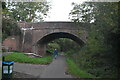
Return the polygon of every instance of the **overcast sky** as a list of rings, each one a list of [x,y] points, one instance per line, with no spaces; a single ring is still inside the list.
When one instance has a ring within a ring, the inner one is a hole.
[[[81,3],[86,0],[46,0],[50,2],[51,2],[51,7],[52,7],[49,12],[48,17],[44,20],[47,21],[71,21],[67,18],[69,18],[69,14],[71,9],[72,9],[72,5],[71,4],[72,2]]]

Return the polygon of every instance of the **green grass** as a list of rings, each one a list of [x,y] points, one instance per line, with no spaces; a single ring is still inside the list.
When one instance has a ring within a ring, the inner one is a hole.
[[[42,58],[38,57],[29,57],[23,53],[17,52],[16,52],[3,56],[5,57],[5,61],[12,61],[24,63],[28,63],[39,64],[48,64],[52,62],[52,57],[50,56],[40,57]]]
[[[85,71],[81,69],[76,65],[72,59],[68,58],[66,59],[68,68],[68,73],[69,73],[77,77],[84,78],[97,78],[95,76],[89,73],[88,73]]]

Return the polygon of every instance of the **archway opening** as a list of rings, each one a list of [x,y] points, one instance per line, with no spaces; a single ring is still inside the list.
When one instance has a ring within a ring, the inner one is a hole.
[[[45,44],[49,43],[49,42],[54,40],[57,39],[62,38],[66,38],[71,39],[77,43],[82,46],[85,45],[84,41],[83,41],[78,37],[75,35],[69,33],[61,32],[55,32],[57,33],[52,33],[45,36],[37,42],[39,43],[37,44]]]
[[[55,48],[56,49],[57,49],[59,53],[64,54],[71,54],[72,52],[80,50],[82,46],[79,45],[79,44],[72,40],[68,38],[59,38],[57,39],[56,39],[50,42],[46,45],[46,54],[53,54]]]
[[[68,46],[69,48],[70,46],[67,43],[71,44],[72,47],[73,44],[70,43],[75,43],[76,42],[78,46],[82,47],[82,46],[84,46],[85,44],[79,37],[76,36],[77,36],[69,33],[65,33],[65,32],[56,32],[56,33],[51,33],[51,34],[49,34],[40,39],[37,43],[40,46],[38,47],[39,52],[38,53],[44,55],[46,53],[46,45],[49,45],[51,42],[53,43],[54,41],[58,39],[58,41],[63,40],[65,39],[65,42],[67,40],[68,42],[65,43],[62,43]],[[60,51],[66,51],[64,50],[65,49],[64,46],[60,46],[60,49],[59,49]],[[58,45],[60,45],[60,41],[59,44],[57,43]],[[42,52],[40,52],[41,50]],[[71,48],[73,48],[71,47]],[[52,41],[53,41],[53,42]],[[55,44],[55,43],[54,44]],[[53,45],[54,46],[54,45]]]

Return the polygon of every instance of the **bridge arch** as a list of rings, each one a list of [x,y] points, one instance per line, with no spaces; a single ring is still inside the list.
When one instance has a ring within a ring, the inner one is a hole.
[[[46,45],[51,41],[55,40],[56,39],[63,38],[67,38],[71,39],[77,43],[81,46],[84,46],[85,44],[85,42],[83,41],[77,36],[73,34],[65,32],[53,32],[55,33],[51,33],[47,34],[44,36],[38,41],[36,43],[37,48],[34,48],[37,50],[33,50],[37,52],[36,53],[42,56],[45,54],[46,50]]]
[[[37,43],[44,44],[48,43],[53,40],[60,38],[67,38],[71,39],[80,45],[84,45],[85,43],[78,37],[77,36],[70,33],[64,32],[53,32],[55,33],[51,33],[46,35],[40,39]]]
[[[80,45],[84,45],[85,44],[87,40],[88,34],[85,28],[84,27],[89,25],[91,24],[82,23],[66,22],[46,22],[30,23],[26,23],[22,22],[20,23],[19,24],[19,25],[21,29],[22,30],[23,30],[23,34],[25,35],[22,36],[22,40],[21,44],[22,43],[20,46],[22,47],[21,51],[27,52],[31,52],[35,53],[39,55],[44,55],[45,51],[45,44],[50,43],[48,42],[58,38],[67,38],[71,39],[76,42]],[[26,29],[25,32],[23,29]]]

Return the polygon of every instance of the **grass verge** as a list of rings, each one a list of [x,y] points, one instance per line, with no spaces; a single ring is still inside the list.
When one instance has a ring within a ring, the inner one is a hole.
[[[5,57],[5,61],[12,61],[24,63],[28,63],[39,64],[48,64],[52,62],[52,57],[50,56],[40,57],[42,58],[38,57],[30,57],[26,55],[23,53],[17,52],[13,52],[15,53],[11,53],[4,56]]]
[[[66,59],[68,68],[68,73],[69,73],[77,77],[82,78],[97,78],[95,76],[91,74],[86,72],[78,67],[71,58],[68,58]]]

